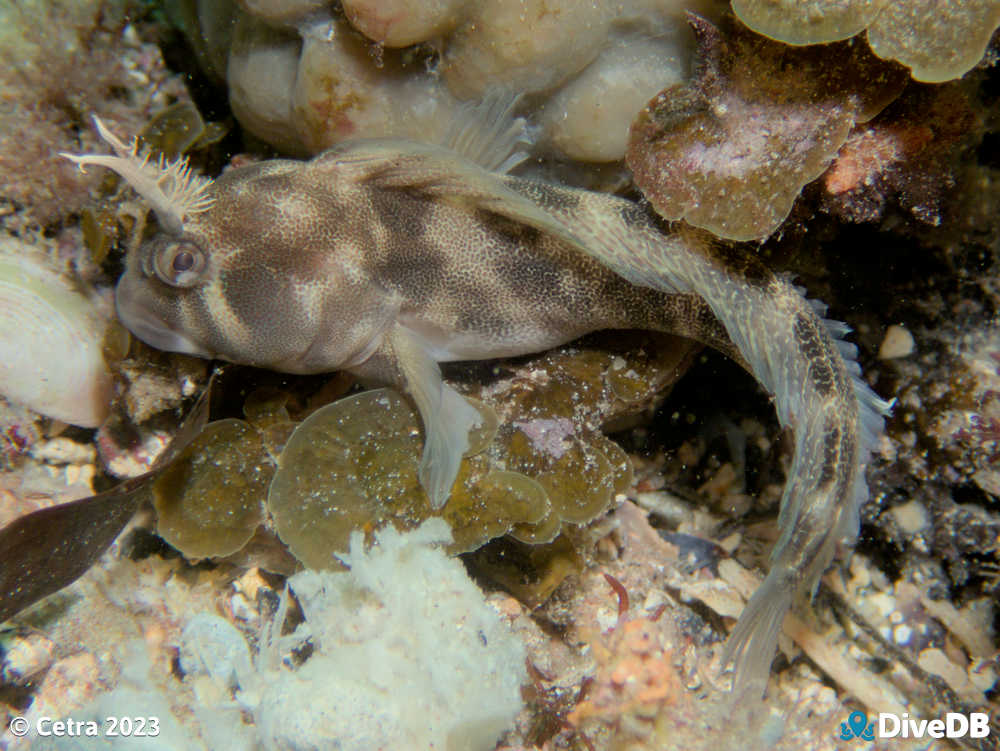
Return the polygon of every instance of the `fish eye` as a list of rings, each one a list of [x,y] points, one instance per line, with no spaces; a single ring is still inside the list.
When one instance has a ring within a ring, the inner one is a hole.
[[[205,266],[205,255],[199,247],[190,241],[169,242],[155,253],[153,264],[156,275],[164,282],[172,286],[183,287],[193,286],[198,281]]]
[[[195,259],[193,254],[187,250],[180,250],[174,257],[172,265],[173,270],[178,273],[190,270],[195,265]]]

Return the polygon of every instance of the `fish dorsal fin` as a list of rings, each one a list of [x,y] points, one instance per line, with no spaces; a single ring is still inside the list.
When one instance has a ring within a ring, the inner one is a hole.
[[[671,274],[671,267],[657,264],[665,246],[677,241],[656,232],[649,234],[636,233],[630,223],[630,210],[641,211],[637,205],[623,199],[616,199],[622,211],[609,213],[599,202],[612,197],[535,181],[523,180],[488,170],[449,149],[434,145],[391,139],[367,139],[346,143],[320,156],[314,162],[319,169],[330,169],[345,178],[374,189],[409,191],[433,198],[462,204],[511,219],[558,238],[599,261],[627,280],[667,292],[686,292],[691,290]],[[553,203],[567,206],[566,210],[551,210],[545,206],[547,197]],[[636,240],[645,241],[642,247],[637,247]],[[658,247],[646,247],[650,243]]]
[[[466,102],[455,111],[439,145],[492,172],[506,173],[528,158],[533,142],[525,118],[514,116],[514,110],[521,96],[500,88],[488,90],[482,100]]]

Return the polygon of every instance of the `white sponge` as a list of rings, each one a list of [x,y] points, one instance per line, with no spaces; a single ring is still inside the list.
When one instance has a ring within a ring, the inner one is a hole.
[[[525,650],[457,561],[440,550],[452,538],[446,521],[433,518],[414,531],[401,534],[390,528],[378,534],[375,546],[365,552],[361,533],[352,534],[351,552],[342,559],[352,569],[345,573],[303,571],[288,580],[306,618],[291,636],[269,638],[251,671],[236,665],[203,665],[204,672],[238,680],[237,701],[252,712],[261,747],[276,750],[337,749],[343,751],[393,749],[472,751],[491,749],[522,708],[520,685],[526,681]],[[186,669],[198,663],[198,656],[219,652],[218,645],[185,644],[183,663]],[[299,667],[291,667],[282,656],[310,641],[314,652]],[[185,631],[196,642],[210,631],[195,628]],[[274,632],[278,633],[284,608],[280,609]]]

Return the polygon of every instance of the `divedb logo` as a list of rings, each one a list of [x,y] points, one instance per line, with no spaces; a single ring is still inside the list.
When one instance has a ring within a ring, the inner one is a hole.
[[[909,714],[879,713],[876,720],[869,722],[867,715],[859,710],[850,714],[846,722],[841,723],[838,735],[841,740],[873,741],[876,737],[881,739],[892,738],[984,738],[990,735],[989,715],[985,713],[947,713],[944,719],[914,719]]]

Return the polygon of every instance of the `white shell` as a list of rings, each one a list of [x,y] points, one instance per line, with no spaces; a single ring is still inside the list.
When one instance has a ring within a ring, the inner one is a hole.
[[[13,239],[0,239],[0,396],[47,416],[75,425],[92,428],[100,425],[108,414],[113,393],[112,377],[103,355],[103,343],[112,319],[109,306],[102,304],[95,294],[88,295],[51,264],[37,249]]]

